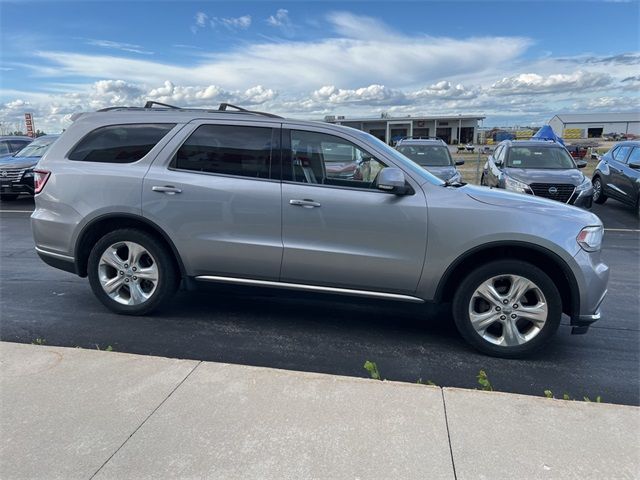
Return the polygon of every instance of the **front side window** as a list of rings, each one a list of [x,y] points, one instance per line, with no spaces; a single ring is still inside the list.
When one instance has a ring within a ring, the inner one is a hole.
[[[182,170],[257,178],[270,178],[270,173],[272,152],[278,147],[276,138],[278,130],[272,128],[247,126],[227,125],[201,125],[191,135],[180,148],[171,163],[170,167]]]
[[[336,136],[321,133],[291,130],[291,159],[285,163],[283,179],[303,183],[327,185],[357,188],[375,188],[375,181],[379,173],[386,165],[364,150],[349,141]]]
[[[624,161],[626,157],[629,152],[630,148],[629,146],[621,146],[614,151],[613,154],[614,159],[620,162],[624,162]]]
[[[419,165],[424,166],[448,166],[453,165],[449,150],[448,148],[440,145],[401,145],[396,149],[401,153]]]
[[[6,155],[10,153],[9,143],[5,141],[1,141],[3,142],[0,142],[0,155]]]
[[[507,166],[512,168],[549,169],[570,169],[577,168],[570,154],[563,148],[558,148],[542,146],[518,146],[516,147],[511,147],[508,152]]]
[[[127,124],[125,125],[114,125],[102,127],[92,131],[83,138],[68,157],[70,160],[92,162],[117,163],[131,163],[142,159],[176,124]]]
[[[640,163],[640,147],[634,147],[627,161],[628,164],[635,164]]]

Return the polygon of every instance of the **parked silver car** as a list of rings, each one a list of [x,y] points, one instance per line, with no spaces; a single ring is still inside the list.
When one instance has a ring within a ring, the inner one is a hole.
[[[452,302],[456,325],[466,341],[487,354],[508,357],[522,356],[545,344],[557,330],[563,312],[570,316],[574,333],[583,333],[599,316],[609,274],[600,254],[604,226],[592,213],[545,199],[467,185],[447,185],[386,144],[359,130],[323,123],[292,120],[244,110],[205,111],[148,105],[143,108],[118,108],[81,115],[42,158],[36,171],[36,207],[31,220],[37,252],[47,264],[87,277],[97,298],[115,313],[145,315],[169,300],[181,281],[187,289],[204,282],[274,287],[412,302]],[[352,152],[347,160],[359,165],[357,179],[327,172],[324,156],[328,149]]]
[[[417,138],[411,137],[399,141],[396,146],[397,150],[408,158],[434,175],[442,180],[451,184],[458,182],[462,182],[462,177],[456,166],[464,165],[464,160],[459,159],[453,160],[447,145],[443,140],[436,138]]]

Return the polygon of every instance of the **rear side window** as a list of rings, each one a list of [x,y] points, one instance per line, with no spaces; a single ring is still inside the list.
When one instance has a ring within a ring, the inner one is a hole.
[[[277,136],[278,130],[262,127],[227,125],[200,125],[179,149],[170,166],[177,169],[199,172],[212,173],[257,178],[269,178],[271,162],[272,151],[278,148]]]
[[[68,157],[71,160],[92,162],[115,163],[131,163],[141,159],[173,128],[176,124],[128,124],[126,125],[112,125],[99,128],[86,135],[74,149]]]
[[[631,147],[627,146],[622,146],[618,148],[613,152],[613,156],[617,161],[624,162],[625,159]]]

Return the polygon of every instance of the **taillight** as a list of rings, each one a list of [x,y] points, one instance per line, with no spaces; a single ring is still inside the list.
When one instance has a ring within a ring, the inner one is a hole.
[[[50,176],[51,172],[44,170],[34,170],[34,193],[37,194],[41,192]]]

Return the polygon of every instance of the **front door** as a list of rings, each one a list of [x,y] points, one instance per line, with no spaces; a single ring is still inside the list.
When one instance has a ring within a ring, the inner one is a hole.
[[[376,176],[386,165],[359,145],[357,139],[349,139],[318,131],[301,131],[292,126],[291,130],[283,130],[283,182],[282,186],[283,238],[284,251],[281,275],[281,281],[285,282],[400,293],[411,293],[415,291],[423,268],[427,238],[427,209],[423,191],[415,185],[413,194],[400,196],[383,192],[375,187]],[[327,160],[336,150],[347,156],[355,166],[351,178],[339,177],[327,168]]]

